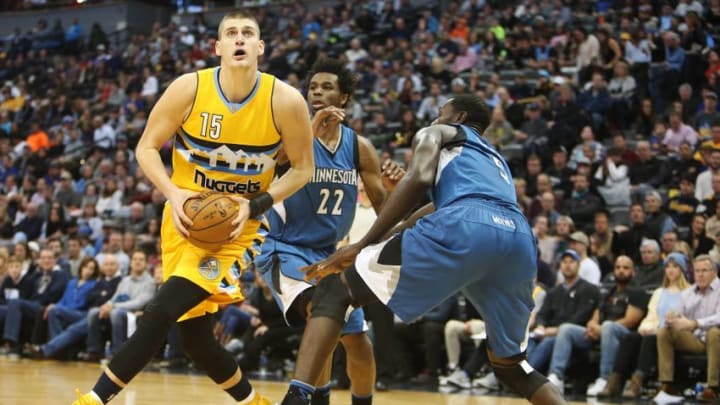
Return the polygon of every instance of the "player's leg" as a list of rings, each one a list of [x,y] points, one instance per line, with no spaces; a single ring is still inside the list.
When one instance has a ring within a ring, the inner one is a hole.
[[[376,374],[375,362],[372,344],[366,333],[362,332],[358,333],[347,334],[342,337],[341,341],[345,349],[347,361],[347,373],[351,383],[352,405],[370,405],[372,402],[373,391],[376,378]],[[352,313],[362,312],[358,309]]]
[[[187,279],[173,276],[161,287],[155,296],[147,306],[134,334],[129,338],[116,354],[98,380],[91,393],[86,394],[74,403],[79,405],[107,403],[129,383],[131,379],[141,371],[159,349],[164,342],[171,325],[186,312],[199,304],[211,295],[208,292]]]
[[[561,395],[544,376],[532,368],[526,359],[527,324],[534,304],[532,298],[533,281],[535,270],[535,253],[534,242],[531,236],[518,233],[503,233],[499,232],[488,236],[499,244],[496,249],[502,253],[507,249],[507,255],[500,255],[497,260],[488,259],[486,266],[493,271],[482,272],[483,277],[465,287],[463,292],[479,311],[486,323],[488,357],[498,380],[514,392],[535,404],[545,405],[566,404]],[[510,247],[503,247],[502,243],[509,243]],[[497,272],[500,267],[503,271]]]
[[[230,353],[225,350],[215,338],[213,332],[213,320],[211,314],[186,320],[178,323],[181,345],[183,349],[197,367],[205,372],[218,385],[237,401],[241,404],[270,404],[267,400],[255,392]]]
[[[311,316],[305,329],[297,359],[295,377],[282,403],[284,405],[304,405],[309,403],[309,398],[313,393],[312,382],[318,381],[326,361],[332,354],[347,318],[350,305],[360,307],[372,302],[376,302],[378,298],[353,266],[343,273],[330,275],[318,283],[313,294]],[[401,237],[398,236],[382,244],[371,246],[363,251],[371,260],[396,274],[399,273]]]

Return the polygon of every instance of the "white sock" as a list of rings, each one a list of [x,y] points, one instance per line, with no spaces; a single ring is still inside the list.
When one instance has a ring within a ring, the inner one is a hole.
[[[95,391],[90,391],[90,394],[98,401],[96,402],[102,403],[103,403],[103,402],[99,396],[99,395],[94,392]]]
[[[243,400],[238,402],[238,405],[247,405],[251,403],[255,399],[256,395],[256,393],[253,388],[248,396],[248,397]]]

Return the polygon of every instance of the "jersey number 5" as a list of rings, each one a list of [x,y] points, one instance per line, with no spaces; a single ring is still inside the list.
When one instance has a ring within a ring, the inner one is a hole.
[[[320,189],[321,201],[316,212],[318,214],[328,214],[328,208],[327,204],[331,194],[330,189],[324,188]],[[335,199],[335,203],[333,208],[330,215],[342,215],[342,210],[341,205],[343,198],[345,192],[341,189],[337,189],[333,192]]]
[[[208,137],[208,136],[212,139],[219,139],[221,130],[221,123],[223,116],[218,114],[211,114],[207,112],[201,112],[200,114],[202,119],[201,128],[201,136],[204,137]]]

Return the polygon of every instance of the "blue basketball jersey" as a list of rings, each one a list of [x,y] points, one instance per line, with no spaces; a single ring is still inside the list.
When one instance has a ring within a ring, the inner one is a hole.
[[[454,125],[457,129],[457,135],[443,146],[440,155],[434,186],[431,191],[433,201],[437,209],[447,206],[458,200],[470,198],[475,198],[517,208],[517,203],[514,185],[509,167],[501,155],[473,129],[464,125]]]
[[[291,245],[309,247],[316,249],[332,247],[346,236],[353,222],[358,194],[357,187],[359,174],[357,169],[359,158],[356,135],[350,128],[341,124],[341,135],[335,150],[331,152],[318,138],[314,139],[315,172],[309,183],[296,193],[268,211],[267,215],[270,225],[270,232],[266,238],[274,239]]]

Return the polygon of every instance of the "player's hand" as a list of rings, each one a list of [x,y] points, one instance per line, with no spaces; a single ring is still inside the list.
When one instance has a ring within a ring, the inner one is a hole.
[[[171,208],[173,222],[178,232],[182,235],[187,238],[189,234],[187,228],[191,227],[193,223],[184,211],[184,205],[187,200],[199,197],[200,193],[178,188],[168,197]]]
[[[309,266],[304,267],[299,270],[305,274],[304,278],[306,282],[310,282],[313,280],[319,281],[331,274],[340,273],[353,264],[357,255],[362,251],[362,247],[356,244],[351,244],[340,249],[324,260]]]
[[[250,212],[249,205],[249,200],[241,197],[233,196],[232,199],[237,202],[239,206],[238,211],[238,215],[236,219],[231,224],[236,227],[230,235],[229,240],[232,241],[234,240],[242,233],[245,223],[249,217]]]
[[[382,182],[385,189],[389,192],[393,191],[396,186],[406,173],[404,169],[396,162],[391,159],[387,159],[381,166],[382,174]]]
[[[345,119],[345,111],[341,108],[333,106],[328,106],[316,112],[312,119],[311,124],[314,136],[318,136],[323,135],[337,124],[341,122]]]

